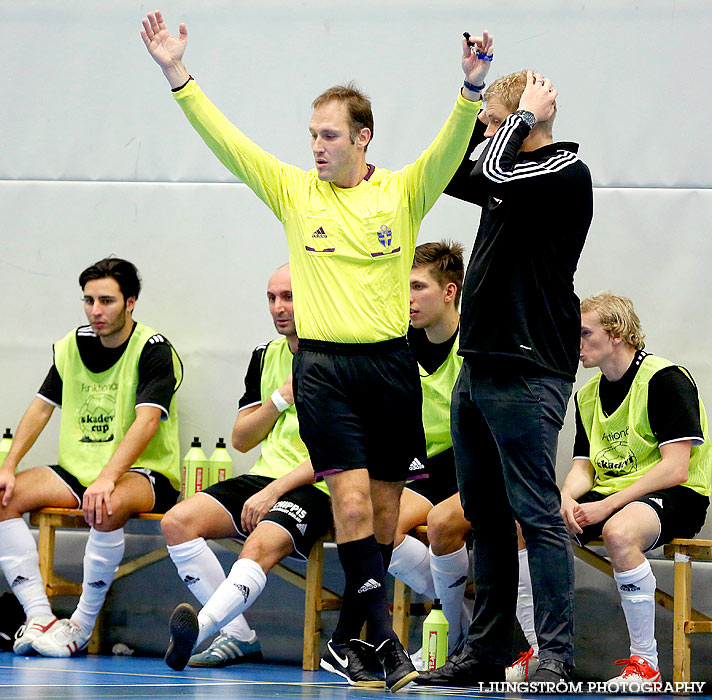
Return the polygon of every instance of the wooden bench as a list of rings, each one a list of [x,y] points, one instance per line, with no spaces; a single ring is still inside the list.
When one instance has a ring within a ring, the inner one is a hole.
[[[333,532],[315,542],[307,560],[305,576],[280,563],[272,569],[273,573],[305,592],[302,665],[304,670],[316,670],[319,666],[322,626],[321,613],[325,611],[338,611],[341,607],[341,596],[322,585],[322,579],[325,543],[334,542]],[[56,572],[54,566],[56,529],[88,529],[82,510],[48,507],[30,513],[30,524],[39,527],[38,545],[41,575],[49,598],[60,596],[81,596],[82,586],[80,582],[71,581]],[[402,581],[395,579],[393,621],[394,629],[405,646],[408,642],[411,591]],[[114,580],[139,570],[167,557],[168,553],[165,546],[120,565]],[[100,614],[89,645],[89,653],[99,653],[102,623]],[[219,544],[230,551],[239,554],[243,546],[241,542],[231,539],[217,539]],[[139,520],[161,521],[162,514],[147,513],[134,516]],[[427,544],[427,527],[422,526],[415,529],[412,534]]]
[[[692,573],[691,560],[702,561],[712,561],[712,540],[692,539],[675,539],[663,547],[666,557],[674,559],[674,594],[673,617],[673,682],[690,682],[690,634],[712,633],[712,619],[691,608],[691,591]]]
[[[315,670],[319,666],[320,652],[321,612],[327,610],[340,610],[341,597],[329,589],[322,587],[323,551],[325,541],[333,540],[333,536],[327,536],[316,543],[308,557],[305,577],[280,563],[271,570],[285,581],[305,591],[303,666],[305,670]],[[40,571],[47,595],[50,599],[59,596],[81,596],[82,584],[68,579],[56,572],[54,566],[56,529],[88,529],[82,510],[48,507],[30,513],[30,524],[39,527],[38,540],[39,562]],[[168,557],[168,551],[164,546],[120,565],[115,576],[115,580]],[[89,653],[99,653],[102,623],[100,614],[89,645]],[[215,540],[228,550],[239,554],[243,543],[230,539]],[[161,521],[162,514],[145,513],[134,516],[138,520]]]
[[[655,594],[656,603],[673,613],[673,683],[690,682],[690,644],[689,635],[697,633],[712,633],[712,619],[705,615],[691,608],[691,560],[712,561],[712,540],[688,539],[675,539],[663,547],[665,556],[675,560],[673,596],[657,588]],[[593,541],[582,547],[574,546],[574,553],[576,557],[605,574],[613,578],[613,567],[608,558],[591,550],[590,547],[603,547],[603,541]]]
[[[46,507],[30,513],[30,524],[39,527],[38,540],[39,566],[46,593],[49,599],[59,596],[81,596],[82,584],[68,579],[56,573],[54,568],[55,538],[56,529],[88,529],[89,527],[84,519],[82,510],[62,508]],[[165,558],[169,555],[166,547],[161,547],[130,561],[124,562],[120,565],[113,579],[118,579]],[[87,649],[91,653],[98,653],[100,645],[102,618],[100,613]],[[158,521],[162,518],[162,514],[144,513],[134,516],[136,519]]]
[[[663,547],[665,556],[674,559],[674,579],[673,596],[658,588],[655,593],[656,603],[673,613],[673,683],[690,683],[690,634],[712,633],[712,618],[692,608],[691,603],[692,560],[701,561],[712,561],[712,540],[692,539],[675,539]],[[396,578],[394,590],[393,627],[401,642],[407,647],[411,606],[411,589],[403,582]],[[605,574],[613,578],[613,568],[611,562],[604,556],[589,548],[594,547],[603,547],[603,541],[594,541],[583,547],[574,546],[574,553],[576,557]],[[417,526],[410,534],[427,544],[427,526]]]

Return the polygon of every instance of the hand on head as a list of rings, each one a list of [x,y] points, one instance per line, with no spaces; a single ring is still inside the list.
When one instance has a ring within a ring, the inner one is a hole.
[[[559,92],[552,87],[551,80],[542,76],[541,74],[534,74],[530,71],[527,71],[527,83],[519,103],[519,109],[526,110],[532,112],[538,122],[547,121],[553,117],[555,112],[555,100]]]

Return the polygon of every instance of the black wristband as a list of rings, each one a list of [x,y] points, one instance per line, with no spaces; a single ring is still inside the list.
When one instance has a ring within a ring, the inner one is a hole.
[[[464,82],[464,87],[469,90],[476,93],[480,93],[484,90],[485,86],[484,82],[480,85],[479,86],[471,84],[466,79]]]
[[[181,85],[172,89],[171,91],[173,92],[177,92],[181,90],[192,80],[193,80],[193,77],[189,75],[188,80],[187,80]]]

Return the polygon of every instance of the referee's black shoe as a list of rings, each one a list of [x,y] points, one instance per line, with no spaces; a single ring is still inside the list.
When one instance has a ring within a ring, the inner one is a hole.
[[[468,650],[461,649],[450,656],[444,665],[432,670],[423,672],[415,679],[415,683],[423,685],[467,686],[481,683],[486,684],[505,680],[505,666],[479,662]]]
[[[407,653],[401,644],[399,640],[390,638],[381,643],[376,649],[376,654],[382,665],[384,670],[386,687],[390,692],[394,693],[410,682],[417,678],[419,674],[413,665]]]
[[[338,675],[346,679],[350,685],[364,687],[383,688],[385,684],[382,668],[372,646],[359,639],[352,639],[343,644],[336,644],[332,641],[327,642],[326,648],[320,661],[320,667],[325,670]]]
[[[197,613],[190,604],[182,603],[175,608],[169,620],[170,640],[164,659],[167,665],[174,670],[179,671],[184,669],[189,660],[198,637],[199,630]]]

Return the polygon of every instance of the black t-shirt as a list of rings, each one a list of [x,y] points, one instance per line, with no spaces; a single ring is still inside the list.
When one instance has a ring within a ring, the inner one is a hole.
[[[261,378],[264,354],[269,343],[257,346],[253,351],[245,378],[245,391],[238,403],[238,411],[251,406],[262,404],[261,389]]]
[[[446,360],[458,335],[458,330],[455,331],[451,337],[444,342],[439,344],[433,343],[428,339],[425,329],[417,329],[410,326],[407,335],[408,342],[416,360],[425,371],[429,374],[434,374]]]
[[[170,343],[160,334],[155,334],[145,345],[140,356],[138,366],[138,381],[135,406],[148,405],[157,405],[168,417],[171,399],[176,388],[176,380],[173,367],[173,361]],[[121,345],[115,348],[104,347],[88,325],[77,329],[76,336],[80,358],[90,372],[99,373],[108,370],[120,359],[127,347],[131,336]],[[63,383],[55,364],[53,364],[37,394],[54,405],[62,406]]]
[[[701,444],[704,438],[701,427],[698,392],[696,386],[678,366],[670,366],[660,370],[650,379],[648,393],[648,416],[651,428],[659,444],[685,439],[692,439],[694,444]],[[628,370],[618,381],[610,381],[602,374],[600,382],[599,395],[603,412],[607,416],[611,415],[621,404],[627,395],[642,361],[649,354],[641,350],[637,352]],[[577,400],[575,401],[576,411],[576,434],[573,452],[573,457],[589,459],[590,451],[589,441],[582,422]]]

